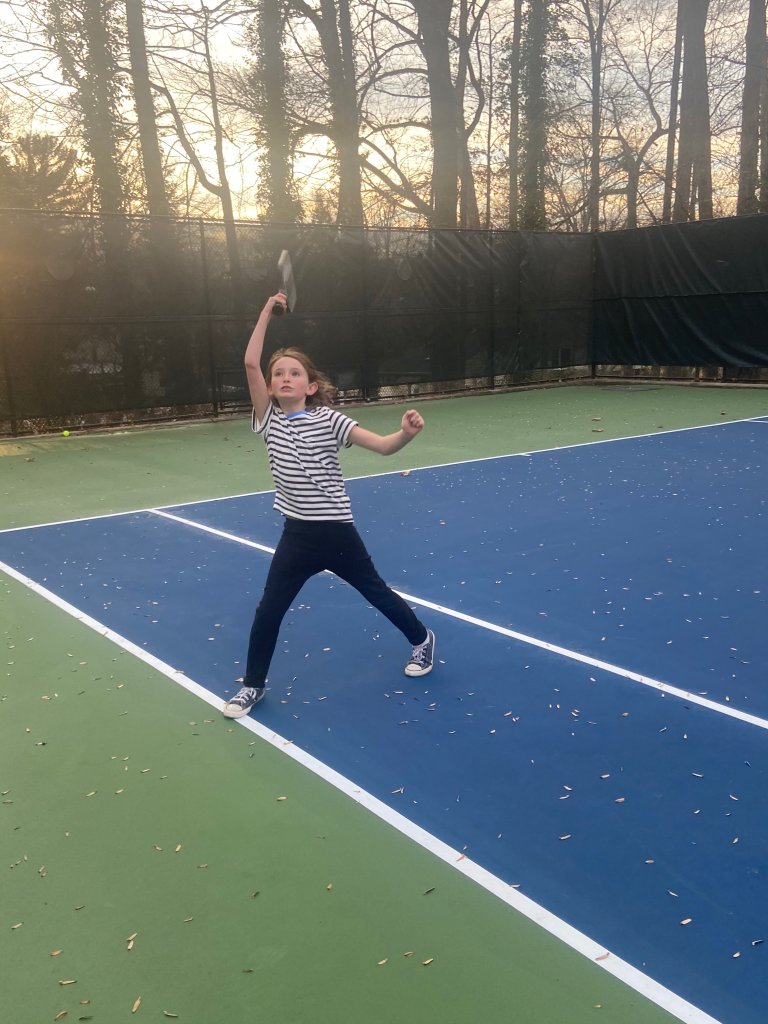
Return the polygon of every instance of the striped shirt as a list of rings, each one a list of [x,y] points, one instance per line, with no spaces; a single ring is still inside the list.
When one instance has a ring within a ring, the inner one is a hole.
[[[315,407],[295,414],[287,415],[271,401],[262,421],[258,421],[254,410],[251,428],[264,436],[275,487],[274,508],[285,516],[302,520],[327,520],[352,522],[351,502],[346,492],[338,456],[338,448],[351,446],[350,435],[357,423],[346,415],[326,406]]]

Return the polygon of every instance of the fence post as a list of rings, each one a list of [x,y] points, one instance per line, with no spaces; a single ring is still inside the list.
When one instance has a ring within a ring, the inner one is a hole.
[[[490,370],[490,381],[491,389],[495,388],[495,362],[496,308],[495,285],[495,266],[494,233],[490,228],[487,233],[489,260],[488,287],[489,299],[488,324],[489,330],[488,363]]]
[[[203,218],[198,218],[199,227],[203,301],[208,347],[209,370],[211,385],[211,403],[214,416],[218,416],[220,409],[218,381],[213,339],[210,304],[209,275],[205,236],[204,222]]]
[[[11,436],[17,436],[17,424],[15,407],[14,394],[7,340],[7,325],[0,318],[0,351],[2,354],[2,364],[8,407],[8,417],[11,424]]]

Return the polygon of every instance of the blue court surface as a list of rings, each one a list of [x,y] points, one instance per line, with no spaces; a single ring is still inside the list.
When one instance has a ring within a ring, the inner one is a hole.
[[[680,1019],[762,1024],[768,1019],[768,846],[768,690],[765,633],[768,616],[768,419],[755,420],[354,480],[348,484],[359,529],[384,579],[406,596],[438,637],[436,671],[418,681],[403,676],[408,644],[349,587],[326,573],[307,584],[285,621],[270,675],[268,699],[252,713],[265,730],[287,740],[464,858],[701,1011]],[[247,635],[281,525],[266,493],[0,533],[0,562],[53,599],[65,603],[221,698],[235,690],[243,668]]]

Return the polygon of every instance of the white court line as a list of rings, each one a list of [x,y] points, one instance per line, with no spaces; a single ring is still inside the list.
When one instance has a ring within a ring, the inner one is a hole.
[[[303,766],[432,854],[479,885],[580,954],[685,1024],[722,1024],[714,1018],[609,951],[455,849],[450,847],[327,765],[254,719],[247,717],[236,722]],[[167,677],[212,707],[221,710],[222,701],[199,683],[164,662],[11,567],[0,561],[0,570],[77,620]]]
[[[768,720],[708,699],[703,695],[676,687],[664,682],[630,670],[539,639],[413,595],[395,590],[406,601],[484,629],[622,678],[635,682],[751,725],[768,730]],[[254,548],[269,554],[274,554],[275,549],[158,509],[147,510],[168,519],[230,541]]]
[[[594,440],[542,449],[491,456],[413,467],[408,471],[412,474],[480,463],[517,458],[531,458],[537,455],[545,455],[569,450],[650,438],[662,438],[668,435],[708,429],[719,429],[739,424],[768,422],[768,418],[749,417],[741,419],[670,429],[652,433]],[[177,502],[152,509],[142,508],[30,525],[0,529],[0,534],[17,532],[52,526],[67,525],[95,520],[135,515],[146,512],[239,499],[274,493],[274,488],[260,491],[198,499],[186,502]],[[400,475],[404,470],[398,469],[380,473],[345,476],[346,481],[374,479]]]

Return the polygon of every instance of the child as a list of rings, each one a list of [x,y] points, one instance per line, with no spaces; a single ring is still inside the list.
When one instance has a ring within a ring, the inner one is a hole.
[[[275,508],[285,516],[284,528],[269,570],[265,588],[252,624],[243,687],[224,705],[223,714],[230,719],[244,717],[264,697],[267,674],[283,617],[308,578],[327,569],[351,584],[404,634],[413,650],[404,670],[408,676],[421,676],[432,670],[435,646],[435,635],[421,623],[407,603],[381,580],[355,526],[338,459],[338,448],[355,444],[385,456],[401,450],[425,425],[420,414],[412,409],[403,414],[400,431],[384,436],[365,429],[341,412],[329,408],[334,388],[303,353],[295,349],[277,350],[269,361],[265,380],[260,364],[265,336],[275,303],[286,304],[285,296],[281,293],[271,297],[264,307],[246,349],[245,363],[253,409],[252,428],[264,436],[275,485]]]

